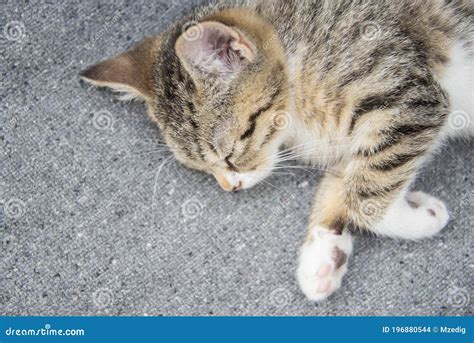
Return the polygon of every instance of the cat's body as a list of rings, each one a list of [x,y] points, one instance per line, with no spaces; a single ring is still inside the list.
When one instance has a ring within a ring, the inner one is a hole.
[[[351,229],[367,230],[388,236],[412,239],[430,237],[446,225],[448,218],[447,210],[442,202],[423,193],[409,193],[408,188],[419,168],[447,136],[474,134],[473,91],[474,35],[472,3],[456,2],[447,5],[442,1],[422,2],[388,1],[254,1],[234,3],[223,2],[196,10],[159,37],[146,40],[130,52],[92,67],[82,75],[93,84],[128,91],[146,101],[150,115],[158,124],[166,141],[178,159],[190,167],[212,173],[225,190],[234,190],[250,187],[271,173],[278,162],[295,157],[328,169],[317,192],[307,240],[302,249],[297,275],[302,290],[312,300],[322,300],[338,288],[347,268],[347,260],[352,250]],[[293,150],[278,152],[281,145]]]

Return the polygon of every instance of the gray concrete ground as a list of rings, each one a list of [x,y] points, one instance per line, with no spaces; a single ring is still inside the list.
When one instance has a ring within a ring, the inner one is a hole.
[[[358,238],[348,274],[340,291],[322,304],[308,303],[297,288],[294,275],[297,250],[303,239],[314,190],[321,175],[317,170],[292,170],[293,175],[268,179],[275,187],[263,184],[247,191],[231,194],[222,191],[209,176],[182,168],[157,142],[159,133],[139,103],[119,103],[109,92],[97,90],[78,81],[78,73],[87,66],[126,49],[146,35],[158,33],[188,6],[190,2],[146,1],[45,1],[4,1],[0,2],[1,115],[0,150],[0,209],[0,315],[390,315],[472,315],[472,149],[472,143],[458,142],[444,148],[421,174],[415,187],[445,199],[452,213],[450,224],[438,237],[422,242],[397,241],[366,236]]]

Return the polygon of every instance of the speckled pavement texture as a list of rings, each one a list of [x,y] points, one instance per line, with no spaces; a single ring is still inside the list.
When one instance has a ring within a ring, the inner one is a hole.
[[[0,315],[463,315],[472,314],[472,295],[473,143],[458,142],[444,148],[422,172],[415,186],[445,200],[453,216],[449,225],[439,236],[422,242],[410,242],[363,236],[357,238],[348,273],[341,290],[322,304],[309,303],[299,291],[294,277],[298,248],[303,240],[314,191],[321,176],[318,170],[290,170],[294,175],[273,177],[268,180],[273,186],[263,184],[237,194],[223,192],[210,176],[186,169],[173,160],[169,152],[158,143],[159,133],[139,103],[121,103],[109,92],[95,89],[79,81],[78,73],[87,66],[124,50],[145,36],[159,33],[189,6],[191,2],[147,1],[70,1],[66,2],[4,1],[0,2],[1,129],[0,134]]]

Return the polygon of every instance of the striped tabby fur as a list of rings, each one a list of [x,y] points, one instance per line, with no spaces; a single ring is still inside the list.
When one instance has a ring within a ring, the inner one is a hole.
[[[366,230],[394,237],[415,239],[432,236],[447,224],[448,215],[443,202],[423,193],[407,191],[419,169],[444,138],[455,132],[473,134],[472,104],[474,49],[473,3],[468,1],[321,1],[272,1],[220,2],[195,10],[159,36],[146,39],[135,48],[121,55],[89,68],[81,75],[89,82],[123,91],[145,101],[151,118],[159,125],[163,136],[175,156],[187,166],[213,174],[224,189],[233,190],[250,187],[271,173],[279,162],[294,157],[329,169],[317,192],[309,226],[308,238],[302,248],[297,275],[302,291],[312,300],[323,300],[340,286],[352,248],[351,230]],[[460,131],[452,130],[450,113],[461,114],[468,124]],[[467,82],[452,81],[452,75],[459,70]],[[459,96],[458,89],[468,95],[469,101]]]

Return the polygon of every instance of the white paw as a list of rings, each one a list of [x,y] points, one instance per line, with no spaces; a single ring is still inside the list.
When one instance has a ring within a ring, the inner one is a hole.
[[[309,300],[316,301],[324,300],[336,290],[340,287],[342,279],[347,270],[347,260],[352,251],[352,239],[349,233],[345,232],[338,236],[325,228],[315,227],[311,229],[309,241],[304,244],[301,249],[299,259],[299,263],[297,271],[297,278],[302,292],[306,295]]]
[[[443,202],[436,198],[422,192],[409,192],[406,197],[408,202],[413,209],[417,212],[416,229],[421,229],[426,230],[428,236],[436,234],[443,228],[445,227],[449,219],[449,215],[446,207]]]

